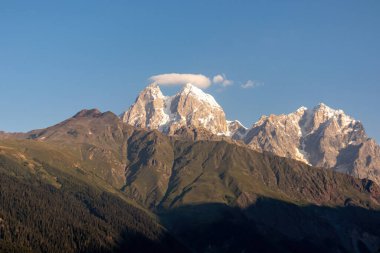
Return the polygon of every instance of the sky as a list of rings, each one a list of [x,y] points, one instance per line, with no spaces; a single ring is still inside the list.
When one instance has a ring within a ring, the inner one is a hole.
[[[306,1],[297,0],[281,1],[218,0],[200,1],[120,1],[79,1],[34,1],[0,0],[0,130],[11,132],[24,131],[50,126],[72,116],[78,111],[85,108],[94,108],[119,114],[131,105],[140,91],[152,81],[152,77],[171,73],[204,75],[211,82],[202,86],[205,92],[212,94],[225,111],[228,119],[237,119],[247,126],[251,125],[263,115],[289,113],[302,106],[310,108],[322,102],[333,108],[343,109],[346,113],[363,122],[369,136],[380,142],[380,1],[340,1],[336,0]],[[175,93],[180,86],[165,86],[162,90],[169,95]]]

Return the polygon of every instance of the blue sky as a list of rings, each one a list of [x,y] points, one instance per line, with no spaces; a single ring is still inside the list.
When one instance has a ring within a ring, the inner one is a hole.
[[[380,141],[380,14],[380,1],[224,1],[220,0],[200,1],[11,1],[1,0],[0,8],[0,130],[11,131],[25,131],[49,126],[67,118],[84,108],[98,108],[103,111],[110,110],[118,114],[128,108],[140,90],[147,86],[149,76],[165,73],[197,73],[210,77],[222,73],[235,83],[221,90],[220,85],[212,85],[207,89],[224,108],[229,119],[238,119],[248,126],[257,120],[263,114],[289,113],[302,105],[310,107],[322,102],[334,108],[339,108],[363,122],[369,135]],[[248,79],[263,84],[246,90],[241,87]],[[175,93],[175,88],[163,88],[164,92]]]

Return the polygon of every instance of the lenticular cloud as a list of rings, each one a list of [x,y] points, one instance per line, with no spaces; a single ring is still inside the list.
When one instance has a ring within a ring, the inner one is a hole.
[[[203,89],[208,87],[212,84],[209,78],[201,74],[187,74],[171,73],[167,73],[169,74],[165,74],[155,75],[150,77],[149,80],[157,83],[160,85],[172,86],[179,85],[183,85],[189,83],[193,84],[193,85]]]

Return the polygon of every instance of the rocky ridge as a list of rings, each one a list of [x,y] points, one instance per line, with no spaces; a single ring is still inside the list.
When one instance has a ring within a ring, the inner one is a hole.
[[[287,157],[305,162],[313,166],[329,168],[361,178],[368,178],[380,184],[380,148],[373,139],[369,138],[366,134],[362,123],[345,114],[342,110],[335,110],[322,103],[311,109],[301,107],[295,112],[285,115],[276,115],[264,116],[249,129],[246,131],[241,139],[248,145],[254,149],[260,151],[268,151],[280,156]]]
[[[227,130],[227,124],[224,111],[211,95],[205,93],[198,88],[190,84],[185,85],[179,93],[173,96],[164,96],[157,84],[153,83],[146,88],[140,93],[135,102],[128,110],[121,115],[123,122],[136,127],[151,129],[156,129],[168,134],[172,134],[177,130],[184,126],[204,127],[214,134],[224,134]]]

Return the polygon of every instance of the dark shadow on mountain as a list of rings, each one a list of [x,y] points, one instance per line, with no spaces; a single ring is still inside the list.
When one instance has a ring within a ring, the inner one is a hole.
[[[314,205],[300,206],[269,198],[259,198],[256,203],[246,208],[230,207],[223,204],[210,204],[190,205],[160,212],[161,221],[169,230],[173,234],[181,241],[195,252],[278,252],[306,252],[310,253],[317,252],[380,252],[380,212],[353,206],[339,207],[334,208]]]
[[[121,244],[109,252],[120,253],[169,253],[167,252],[174,253],[188,253],[192,252],[180,243],[173,237],[168,234],[163,235],[156,240],[151,240],[147,238],[142,234],[137,234],[134,236],[130,236],[126,230],[125,235],[121,234]]]

